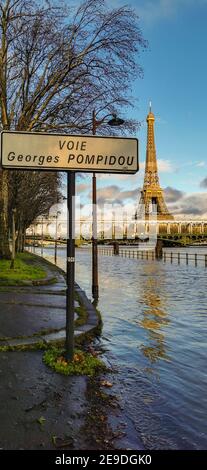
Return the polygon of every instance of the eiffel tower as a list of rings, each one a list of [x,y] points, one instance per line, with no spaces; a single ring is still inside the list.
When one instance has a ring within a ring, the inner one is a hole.
[[[145,173],[143,189],[142,189],[138,207],[135,218],[145,213],[145,220],[148,220],[150,211],[157,211],[157,220],[172,220],[174,219],[173,215],[169,212],[164,199],[163,190],[160,186],[158,172],[156,154],[154,132],[154,126],[155,118],[152,112],[150,102],[150,108],[149,113],[146,120],[148,125],[147,136],[147,145],[146,158]]]

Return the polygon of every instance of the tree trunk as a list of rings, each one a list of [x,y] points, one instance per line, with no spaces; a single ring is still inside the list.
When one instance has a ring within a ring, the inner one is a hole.
[[[9,240],[8,219],[8,172],[5,170],[0,170],[0,259],[4,258],[5,259],[11,259],[11,256],[9,244]]]
[[[25,248],[26,234],[26,230],[24,227],[22,235],[22,243],[21,252],[24,252]]]
[[[22,226],[20,220],[19,222],[17,235],[16,242],[16,252],[19,253],[23,252],[24,250],[25,241],[24,228]]]
[[[20,239],[19,248],[19,252],[22,253],[24,251],[23,246],[23,229],[21,225],[20,232]]]
[[[19,228],[17,233],[16,244],[16,252],[19,253],[21,252],[21,228]]]

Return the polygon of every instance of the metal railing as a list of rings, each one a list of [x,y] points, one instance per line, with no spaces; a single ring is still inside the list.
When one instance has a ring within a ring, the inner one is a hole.
[[[163,251],[163,255],[159,259],[165,263],[167,262],[179,264],[184,263],[187,265],[189,264],[193,265],[198,266],[198,264],[207,267],[207,254],[197,253],[172,252]],[[156,260],[155,251],[153,250],[147,251],[145,250],[119,249],[119,253],[118,256],[122,257],[127,258],[142,260]],[[101,255],[113,256],[117,256],[114,252],[113,248],[99,248],[98,252]]]

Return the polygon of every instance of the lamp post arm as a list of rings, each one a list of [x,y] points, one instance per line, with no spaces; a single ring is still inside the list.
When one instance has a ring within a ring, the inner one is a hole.
[[[99,127],[102,123],[103,125],[103,123],[107,117],[113,116],[115,119],[116,115],[115,113],[110,113],[104,116],[102,119],[98,120],[96,119],[96,115],[95,110],[93,110],[92,117],[92,131],[93,135],[96,135],[96,131],[97,127]]]

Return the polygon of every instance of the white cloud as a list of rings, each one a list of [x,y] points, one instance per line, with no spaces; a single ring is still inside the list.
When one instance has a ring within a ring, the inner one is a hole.
[[[207,188],[207,177],[205,177],[200,183],[200,187],[203,188]]]
[[[177,217],[181,218],[196,219],[207,219],[207,193],[203,192],[198,193],[187,194],[180,198],[172,204],[168,203],[168,207],[171,212]]]
[[[108,203],[118,204],[122,205],[128,201],[128,200],[133,201],[133,202],[138,200],[137,199],[139,194],[139,190],[136,186],[133,190],[130,186],[130,189],[124,189],[119,186],[115,184],[112,185],[104,187],[98,189],[97,196],[97,198],[98,204],[102,205]],[[90,192],[89,194],[89,198],[90,200],[92,195]]]
[[[176,202],[184,196],[184,193],[181,191],[170,186],[169,186],[164,189],[165,199],[165,201],[168,203],[174,203]]]
[[[207,0],[139,0],[139,2],[136,0],[130,0],[130,6],[135,9],[141,21],[145,23],[148,27],[160,21],[165,20],[169,18],[173,18],[180,10],[183,7],[187,8],[194,7],[198,8],[200,6],[207,5]],[[113,0],[110,2],[110,6],[116,7],[120,7],[128,3],[124,0]]]
[[[199,161],[201,162],[196,163],[196,167],[205,167],[206,165],[207,164],[203,161]]]
[[[166,173],[170,173],[174,172],[174,168],[170,160],[159,159],[157,160],[158,164],[158,171],[161,172]]]
[[[158,168],[158,172],[161,173],[171,173],[175,171],[173,165],[170,160],[161,159],[157,159]],[[140,169],[144,170],[145,168],[145,162],[140,162]]]

